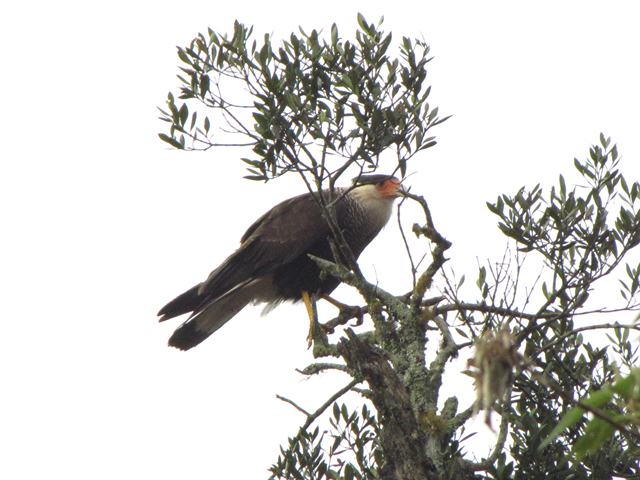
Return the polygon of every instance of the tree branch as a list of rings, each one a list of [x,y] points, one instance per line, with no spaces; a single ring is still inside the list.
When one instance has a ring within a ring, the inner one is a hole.
[[[435,247],[432,252],[432,262],[423,273],[419,277],[413,290],[412,299],[410,307],[413,312],[417,312],[425,293],[432,283],[434,276],[442,267],[447,260],[444,256],[444,252],[453,245],[441,235],[435,228],[430,210],[426,201],[422,196],[412,194],[407,191],[402,195],[417,202],[422,208],[425,216],[426,224],[423,228],[414,224],[414,232],[422,234],[433,243]]]
[[[345,394],[362,381],[363,380],[354,379],[348,384],[344,387],[339,390],[326,400],[317,410],[310,414],[307,414],[307,418],[305,422],[301,428],[301,430],[305,430],[328,408],[338,399]]]
[[[308,412],[303,408],[298,405],[293,401],[285,397],[276,394],[276,398],[282,401],[291,405],[296,409],[308,417],[312,414]]]

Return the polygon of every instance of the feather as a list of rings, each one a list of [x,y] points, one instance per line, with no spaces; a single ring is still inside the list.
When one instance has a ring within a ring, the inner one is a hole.
[[[187,350],[199,344],[221,327],[251,302],[258,298],[263,298],[268,295],[270,281],[266,279],[258,279],[244,282],[227,292],[222,296],[209,303],[178,327],[169,340],[169,345],[182,350]]]
[[[162,308],[158,313],[161,318],[158,320],[161,322],[192,311],[198,307],[202,302],[202,298],[198,292],[200,284],[198,284],[177,297]]]
[[[315,242],[326,240],[330,230],[321,217],[320,208],[310,194],[304,194],[287,200],[277,205],[255,222],[242,237],[241,246],[216,269],[209,276],[199,287],[198,294],[206,300],[218,297],[231,288],[247,280],[274,273],[278,268],[291,262],[305,253]]]

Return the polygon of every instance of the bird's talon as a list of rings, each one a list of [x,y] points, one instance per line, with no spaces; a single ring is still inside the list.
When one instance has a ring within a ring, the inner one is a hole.
[[[349,312],[348,313],[351,317],[356,319],[355,324],[354,322],[353,326],[359,326],[363,324],[364,320],[364,313],[362,308],[360,307],[351,307]]]
[[[325,324],[319,324],[319,326],[325,335],[332,334],[335,332],[335,328],[329,325]]]

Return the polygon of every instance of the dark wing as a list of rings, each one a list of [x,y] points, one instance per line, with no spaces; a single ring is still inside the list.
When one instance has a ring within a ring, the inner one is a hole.
[[[244,281],[272,273],[280,266],[291,262],[306,251],[316,242],[329,234],[329,228],[322,218],[320,208],[311,194],[304,194],[287,200],[277,205],[257,220],[243,235],[240,248],[211,273],[206,281],[200,285],[199,293],[211,297],[216,297]]]
[[[250,226],[241,239],[241,246],[208,276],[207,280],[183,293],[160,310],[161,321],[189,312],[197,313],[211,302],[242,283],[272,273],[280,266],[291,262],[306,251],[316,242],[329,234],[329,229],[321,214],[321,209],[311,194],[304,194],[279,203]]]

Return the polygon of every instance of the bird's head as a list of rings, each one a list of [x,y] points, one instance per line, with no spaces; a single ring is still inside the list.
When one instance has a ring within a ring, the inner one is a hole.
[[[360,207],[361,211],[368,219],[369,224],[375,226],[371,228],[377,232],[385,225],[390,217],[394,200],[403,193],[401,182],[397,178],[389,175],[373,174],[375,175],[361,175],[355,179],[353,188],[350,190],[349,195]]]
[[[372,175],[361,175],[354,179],[354,187],[353,191],[357,197],[363,198],[392,200],[402,195],[402,185],[400,180],[393,176],[389,175],[374,174]]]

